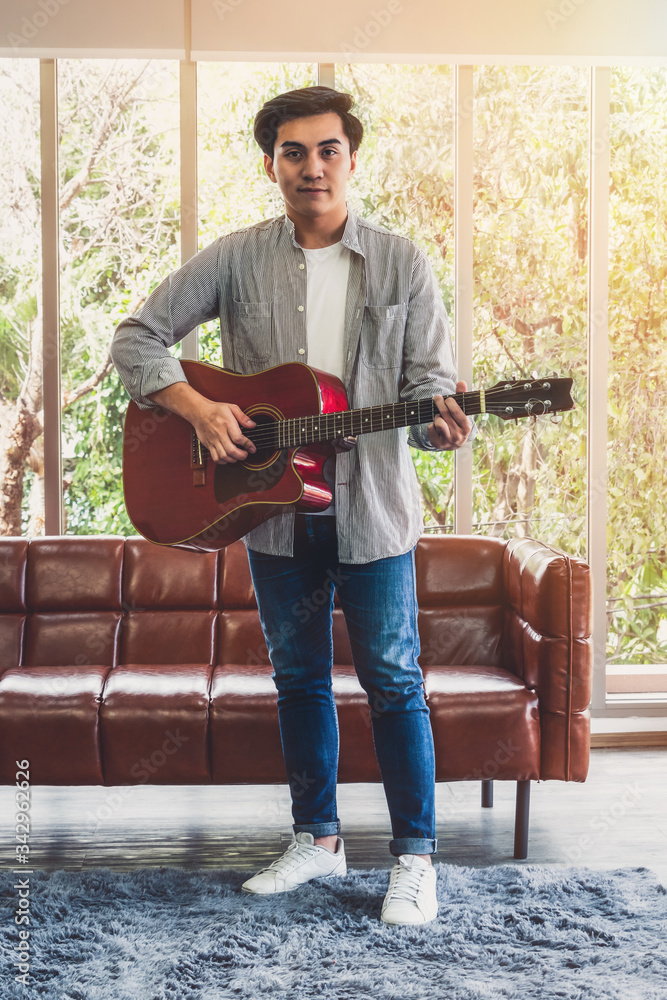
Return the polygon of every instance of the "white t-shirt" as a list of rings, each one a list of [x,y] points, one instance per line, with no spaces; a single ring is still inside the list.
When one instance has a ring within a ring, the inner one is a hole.
[[[307,268],[307,357],[309,365],[342,378],[344,369],[345,311],[351,252],[339,242],[331,246],[315,249],[303,249]],[[335,497],[335,456],[331,456],[325,463],[323,473]],[[335,514],[335,504],[333,500],[327,509],[317,513],[330,515]]]

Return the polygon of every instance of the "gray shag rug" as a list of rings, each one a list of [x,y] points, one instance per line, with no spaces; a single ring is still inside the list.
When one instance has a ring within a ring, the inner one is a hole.
[[[419,927],[390,928],[378,920],[388,881],[388,870],[351,871],[345,876],[272,897],[250,897],[239,888],[250,873],[158,867],[124,872],[101,868],[80,872],[35,872],[29,876],[30,973],[27,987],[14,981],[18,931],[13,919],[18,904],[17,876],[3,871],[1,882],[3,961],[0,970],[0,996],[5,1000],[216,1000],[269,997],[279,1000],[431,1000],[515,1000],[667,1000],[667,891],[648,868],[601,872],[579,867],[559,868],[508,865],[482,869],[437,864],[440,913],[433,923]]]

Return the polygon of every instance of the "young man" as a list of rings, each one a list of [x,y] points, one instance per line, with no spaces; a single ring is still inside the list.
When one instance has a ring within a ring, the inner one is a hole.
[[[279,187],[285,203],[285,215],[219,238],[159,286],[138,315],[121,322],[112,344],[112,357],[130,394],[142,406],[160,405],[188,419],[216,462],[240,462],[256,450],[243,431],[256,425],[237,405],[211,402],[192,389],[168,349],[198,323],[220,317],[223,365],[246,375],[286,361],[301,361],[339,376],[346,387],[351,408],[434,396],[439,413],[431,424],[343,439],[325,471],[333,492],[331,507],[317,515],[296,514],[291,508],[248,533],[244,540],[277,690],[281,738],[292,803],[294,840],[284,855],[243,884],[244,891],[259,894],[288,891],[312,879],[346,874],[346,863],[336,806],[338,723],[331,685],[333,580],[345,615],[356,673],[369,699],[374,743],[392,822],[391,853],[397,858],[380,916],[388,924],[422,923],[437,916],[436,879],[430,856],[436,852],[434,805],[435,766],[432,734],[420,666],[414,552],[423,525],[418,484],[408,444],[427,450],[452,450],[464,444],[472,428],[450,395],[466,388],[457,378],[443,301],[425,255],[408,240],[358,218],[346,206],[346,183],[354,172],[364,128],[351,112],[352,98],[328,88],[314,87],[283,94],[266,103],[255,118],[255,136],[263,151],[266,174]],[[329,601],[303,615],[304,598],[325,587]]]

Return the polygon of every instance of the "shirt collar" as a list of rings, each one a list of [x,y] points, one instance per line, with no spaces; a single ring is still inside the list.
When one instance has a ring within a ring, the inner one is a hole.
[[[344,231],[341,240],[343,246],[363,256],[365,256],[359,242],[358,236],[359,218],[348,206],[348,214]],[[284,219],[284,225],[285,231],[295,247],[300,248],[295,237],[295,227],[293,222],[285,212]]]

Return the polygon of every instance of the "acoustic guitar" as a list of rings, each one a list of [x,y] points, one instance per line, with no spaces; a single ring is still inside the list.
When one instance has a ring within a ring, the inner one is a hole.
[[[237,404],[258,426],[243,431],[258,449],[244,461],[221,464],[214,462],[186,420],[163,409],[142,410],[131,400],[125,418],[123,453],[124,496],[128,514],[137,532],[155,543],[202,551],[221,550],[266,520],[283,512],[289,505],[306,514],[323,510],[331,503],[332,494],[323,474],[324,461],[334,452],[333,442],[338,438],[431,422],[438,411],[432,398],[391,403],[349,410],[344,384],[336,377],[299,362],[284,363],[252,375],[241,375],[210,364],[181,361],[186,378],[197,391],[211,400]],[[549,376],[543,379],[501,381],[489,389],[476,389],[452,396],[468,415],[491,413],[505,420],[573,409],[572,379]]]

